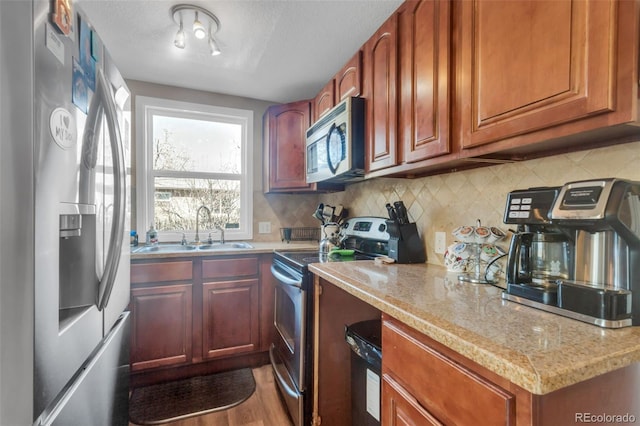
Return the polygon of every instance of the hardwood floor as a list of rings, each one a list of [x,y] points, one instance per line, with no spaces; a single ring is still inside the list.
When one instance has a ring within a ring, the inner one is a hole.
[[[256,384],[256,390],[250,398],[238,406],[222,411],[169,423],[163,424],[169,426],[292,426],[277,392],[270,364],[252,370]],[[137,426],[131,422],[129,426]]]

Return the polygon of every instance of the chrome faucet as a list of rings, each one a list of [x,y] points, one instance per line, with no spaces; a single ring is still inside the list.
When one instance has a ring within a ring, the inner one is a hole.
[[[225,243],[224,230],[223,226],[217,225],[215,228],[220,231],[221,235],[220,239],[220,243],[223,244]]]
[[[196,215],[196,230],[194,242],[197,245],[201,244],[200,243],[199,230],[199,223],[200,213],[203,208],[206,213],[207,213],[207,217],[211,220],[211,213],[209,209],[204,205],[203,205],[198,208]]]

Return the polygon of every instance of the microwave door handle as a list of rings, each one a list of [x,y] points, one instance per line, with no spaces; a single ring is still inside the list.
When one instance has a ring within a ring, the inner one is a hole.
[[[99,280],[97,307],[100,311],[107,305],[114,283],[121,256],[125,223],[126,193],[125,189],[126,173],[123,146],[117,120],[117,115],[112,93],[102,70],[98,69],[96,73],[96,90],[93,96],[86,122],[83,138],[83,167],[81,167],[80,186],[80,201],[92,204],[94,203],[94,171],[97,159],[97,143],[96,133],[98,126],[99,119],[104,113],[109,131],[111,152],[113,161],[114,185],[114,199],[113,218],[109,240],[109,248],[102,276]]]

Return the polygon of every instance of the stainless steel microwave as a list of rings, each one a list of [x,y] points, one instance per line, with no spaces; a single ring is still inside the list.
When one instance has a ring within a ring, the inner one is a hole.
[[[326,181],[343,182],[361,180],[364,176],[364,98],[350,97],[339,103],[328,112],[308,129],[306,135],[306,181],[310,183]]]

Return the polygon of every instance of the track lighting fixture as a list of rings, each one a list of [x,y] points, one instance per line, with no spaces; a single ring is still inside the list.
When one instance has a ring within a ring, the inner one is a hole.
[[[193,25],[193,30],[195,37],[199,39],[203,39],[206,35],[206,31],[202,23],[199,21],[198,16],[198,11],[195,11],[195,19]]]
[[[212,56],[216,56],[222,53],[217,43],[213,37],[212,35],[210,38],[209,36],[209,43],[210,53]]]
[[[196,39],[207,39],[208,45],[212,56],[220,55],[221,51],[219,45],[214,36],[220,30],[220,23],[217,17],[209,11],[201,7],[187,4],[179,4],[172,7],[170,11],[173,20],[179,27],[174,40],[174,45],[178,48],[183,49],[186,45],[186,36],[183,24],[183,20],[189,21],[193,16],[193,34]]]
[[[180,20],[180,24],[179,29],[174,40],[174,44],[177,48],[184,49],[185,45],[185,34],[183,28],[183,23],[181,18]]]

